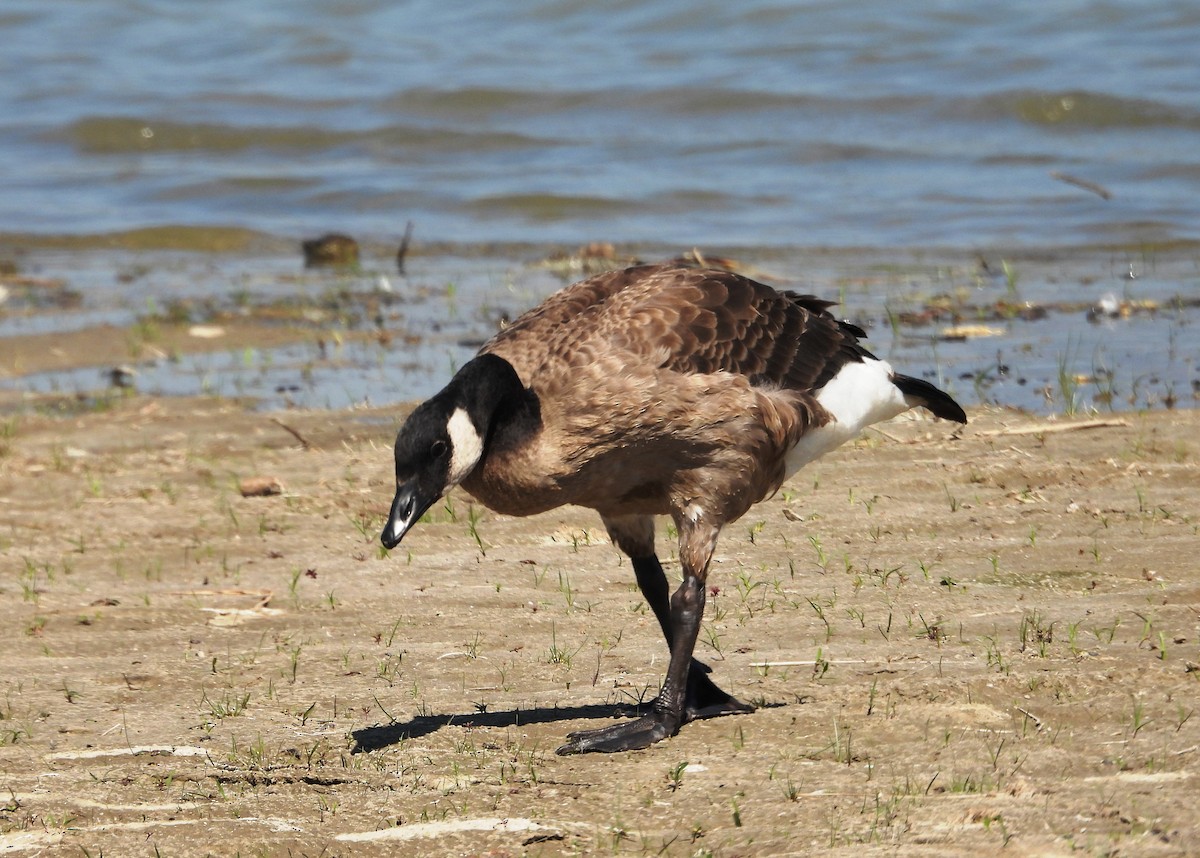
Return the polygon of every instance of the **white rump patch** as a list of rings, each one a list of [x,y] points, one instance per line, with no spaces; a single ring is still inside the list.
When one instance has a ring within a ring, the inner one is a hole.
[[[483,440],[464,408],[457,408],[452,415],[447,426],[451,447],[451,461],[449,470],[447,488],[458,485],[474,468],[482,456],[483,450]]]
[[[833,418],[829,424],[809,431],[786,456],[786,473],[789,478],[805,465],[859,435],[864,428],[875,423],[891,419],[911,408],[891,379],[893,368],[885,361],[865,357],[862,362],[847,363],[817,395],[816,399]]]

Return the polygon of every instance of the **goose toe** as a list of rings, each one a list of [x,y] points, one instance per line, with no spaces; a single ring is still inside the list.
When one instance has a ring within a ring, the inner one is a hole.
[[[568,734],[568,742],[555,750],[559,756],[587,753],[613,753],[644,749],[677,733],[680,726],[679,716],[673,717],[668,713],[656,709],[636,719],[594,730],[572,732]]]

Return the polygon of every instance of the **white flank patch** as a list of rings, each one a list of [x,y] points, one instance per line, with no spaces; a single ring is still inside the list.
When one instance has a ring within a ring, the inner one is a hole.
[[[862,362],[847,363],[817,395],[817,400],[833,418],[831,422],[822,427],[809,431],[786,456],[786,473],[789,478],[805,465],[859,435],[864,428],[875,423],[890,419],[909,409],[909,405],[891,379],[892,369],[886,361],[865,358]]]
[[[451,444],[451,462],[449,471],[447,488],[457,485],[472,471],[481,458],[483,450],[483,441],[466,411],[459,407],[453,413],[448,423],[447,428]]]

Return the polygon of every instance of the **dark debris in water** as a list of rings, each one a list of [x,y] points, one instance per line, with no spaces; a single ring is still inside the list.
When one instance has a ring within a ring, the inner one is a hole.
[[[986,336],[998,331],[987,327],[987,323],[1001,323],[1014,321],[1033,322],[1045,320],[1054,315],[1069,314],[1084,314],[1090,320],[1129,318],[1135,315],[1153,315],[1165,307],[1180,309],[1200,306],[1200,298],[1185,298],[1179,295],[1166,302],[1151,300],[1120,300],[1108,295],[1095,302],[1066,301],[1037,303],[1002,300],[983,304],[962,302],[947,296],[937,296],[916,309],[890,312],[890,320],[893,324],[916,328],[922,328],[934,325],[949,325],[954,326],[943,331],[943,339],[959,340],[977,336]],[[972,325],[979,329],[972,334]],[[961,329],[964,333],[954,333]]]
[[[82,296],[62,279],[21,275],[14,265],[0,265],[0,314],[14,312],[26,312],[77,309],[82,303]]]
[[[319,268],[324,267],[358,269],[360,262],[359,247],[357,241],[350,236],[338,233],[327,233],[317,238],[303,241],[302,245],[305,268]]]
[[[389,311],[408,300],[390,289],[370,288],[356,288],[351,284],[332,284],[315,295],[296,294],[259,298],[245,290],[226,297],[187,297],[171,299],[152,311],[139,317],[139,322],[175,325],[220,324],[247,320],[269,325],[322,329],[335,325],[347,329],[382,328]]]
[[[358,242],[350,236],[342,233],[331,232],[301,242],[305,269],[328,268],[357,272],[362,271],[360,247]],[[407,222],[395,256],[396,269],[399,274],[406,275],[406,261],[411,245],[414,228],[412,220]]]
[[[948,383],[963,401],[1013,405],[1041,412],[1101,406],[1166,407],[1200,398],[1200,384],[1185,334],[1200,299],[1187,290],[1192,271],[1139,262],[1137,282],[1122,278],[1128,259],[1102,265],[1016,263],[989,263],[981,255],[948,263],[852,259],[843,269],[816,254],[786,263],[769,254],[743,259],[727,251],[652,249],[595,241],[555,255],[544,247],[524,249],[528,262],[521,268],[511,257],[484,265],[471,256],[455,255],[438,267],[427,254],[420,258],[421,269],[392,283],[380,272],[331,268],[301,273],[293,250],[274,259],[275,268],[248,266],[241,261],[184,278],[173,259],[118,256],[100,274],[130,287],[112,291],[131,324],[116,323],[130,345],[112,348],[92,366],[69,365],[64,373],[12,384],[45,393],[127,381],[143,393],[209,392],[261,398],[270,408],[300,404],[328,407],[365,401],[418,399],[432,392],[499,327],[567,280],[644,259],[720,267],[779,285],[839,299],[847,318],[871,329],[871,350],[922,376]],[[46,296],[71,294],[74,279],[29,278],[0,264],[0,284],[19,287]],[[212,270],[219,272],[219,288],[196,288]],[[104,375],[129,359],[136,375]],[[92,304],[91,277],[79,279],[87,304]],[[1145,349],[1149,330],[1163,349]],[[786,272],[780,277],[756,266],[759,262]],[[193,285],[157,291],[170,280]]]

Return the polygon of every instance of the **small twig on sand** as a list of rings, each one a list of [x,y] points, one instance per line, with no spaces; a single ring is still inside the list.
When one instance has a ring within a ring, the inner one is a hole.
[[[1044,724],[1042,720],[1027,710],[1021,707],[1014,707],[1019,712],[1032,721],[1039,732],[1041,732],[1044,728]]]
[[[297,430],[278,419],[272,416],[271,420],[290,434],[300,443],[303,449],[308,450],[318,449],[312,444]]]
[[[883,430],[875,426],[869,427],[869,429],[874,432],[895,443],[904,443],[902,439]]]
[[[1099,428],[1124,427],[1129,425],[1125,419],[1098,419],[1068,423],[1042,423],[1025,426],[1009,427],[1001,429],[979,431],[977,435],[984,436],[1038,435]]]

